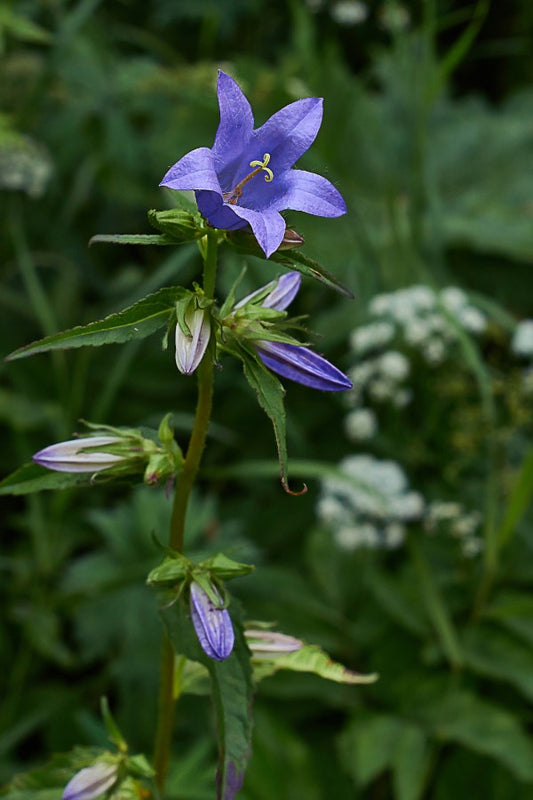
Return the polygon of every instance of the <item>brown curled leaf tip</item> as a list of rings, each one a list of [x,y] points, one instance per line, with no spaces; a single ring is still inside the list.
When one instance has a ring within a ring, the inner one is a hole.
[[[307,484],[303,483],[303,486],[301,490],[297,491],[290,489],[288,482],[284,474],[281,478],[282,487],[286,493],[292,496],[300,496],[308,492],[308,488]]]

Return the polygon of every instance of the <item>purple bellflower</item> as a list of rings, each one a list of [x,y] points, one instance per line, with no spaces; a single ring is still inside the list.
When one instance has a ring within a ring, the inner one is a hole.
[[[106,446],[119,444],[122,440],[115,436],[94,436],[70,440],[51,445],[36,453],[33,457],[33,461],[46,468],[60,472],[81,473],[88,472],[95,473],[109,468],[120,462],[125,460],[125,456],[105,452]]]
[[[323,103],[322,98],[307,98],[291,103],[277,112],[260,127],[254,130],[254,119],[250,105],[239,86],[230,76],[219,70],[217,93],[220,115],[220,121],[212,148],[202,147],[192,150],[169,169],[160,185],[177,190],[194,190],[199,210],[213,227],[226,230],[236,230],[249,224],[267,258],[281,245],[287,227],[280,211],[289,209],[326,217],[337,217],[347,212],[344,200],[338,191],[327,179],[314,173],[292,168],[296,161],[309,149],[316,137],[322,121]]]
[[[107,763],[103,761],[98,761],[92,765],[82,769],[73,776],[64,789],[62,797],[63,800],[93,800],[100,797],[111,788],[116,781],[119,767],[118,763]]]
[[[212,586],[214,594],[219,599],[219,604],[215,604],[205,591],[197,582],[193,581],[190,586],[190,606],[192,622],[200,644],[205,653],[212,659],[222,661],[229,657],[233,649],[234,643],[234,631],[229,613],[223,605],[223,600],[219,592]]]
[[[341,391],[353,388],[353,384],[346,375],[324,358],[305,346],[275,341],[260,340],[253,342],[258,354],[265,366],[282,376],[311,388],[327,391]],[[262,306],[281,311],[286,310],[300,289],[301,275],[296,272],[282,274],[279,279],[268,284],[240,301],[234,308],[241,308],[258,294],[272,285],[272,291],[261,301]]]

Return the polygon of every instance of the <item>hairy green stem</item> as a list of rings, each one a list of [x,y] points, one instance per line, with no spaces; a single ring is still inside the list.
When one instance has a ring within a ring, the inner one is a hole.
[[[185,523],[189,498],[199,469],[204,448],[211,414],[213,387],[213,348],[209,347],[197,370],[198,384],[198,396],[194,424],[183,468],[178,477],[174,497],[170,529],[169,544],[171,548],[179,552],[183,551]],[[170,758],[175,703],[174,690],[174,676],[175,654],[167,635],[164,633],[160,672],[160,685],[158,707],[158,717],[154,753],[154,766],[158,791],[163,794]],[[206,296],[211,299],[214,294],[216,275],[217,253],[217,233],[210,231],[206,236],[206,245],[204,255],[203,287]]]

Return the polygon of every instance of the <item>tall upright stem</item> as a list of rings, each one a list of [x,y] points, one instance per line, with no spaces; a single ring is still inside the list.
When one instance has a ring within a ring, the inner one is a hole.
[[[170,528],[169,543],[170,547],[179,552],[183,551],[185,524],[188,503],[191,491],[196,479],[204,449],[211,413],[213,389],[213,349],[209,346],[197,370],[198,394],[195,418],[183,468],[178,477],[174,497]],[[173,688],[175,655],[170,641],[165,632],[163,643],[160,672],[160,683],[158,707],[158,717],[154,753],[154,766],[158,790],[162,795],[169,766],[175,705]],[[217,259],[217,233],[211,230],[207,234],[204,256],[203,288],[206,297],[212,300],[215,288]]]

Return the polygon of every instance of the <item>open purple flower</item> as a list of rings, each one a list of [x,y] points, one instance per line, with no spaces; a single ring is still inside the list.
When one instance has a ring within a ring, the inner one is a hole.
[[[252,342],[265,366],[284,377],[312,388],[327,391],[341,391],[353,388],[353,384],[346,375],[324,358],[305,346],[275,341],[257,340]],[[302,278],[296,271],[284,274],[277,280],[249,295],[235,305],[235,309],[241,308],[271,285],[271,292],[261,301],[262,306],[282,311],[288,307],[298,292]]]
[[[192,622],[201,647],[210,658],[219,661],[223,661],[231,654],[234,644],[234,631],[229,613],[223,604],[222,598],[214,586],[210,586],[213,596],[218,602],[214,602],[207,593],[197,582],[193,581],[190,586],[190,606]]]
[[[327,179],[314,173],[293,169],[293,165],[309,148],[315,139],[322,120],[322,98],[307,98],[291,103],[277,112],[260,127],[254,130],[254,119],[250,105],[237,83],[228,75],[219,70],[217,93],[220,112],[220,122],[212,148],[201,147],[192,150],[171,167],[160,184],[178,190],[194,190],[199,210],[213,227],[228,230],[235,230],[249,224],[260,246],[268,258],[282,243],[286,225],[280,211],[290,209],[325,217],[337,217],[347,212],[344,200],[337,190]]]

